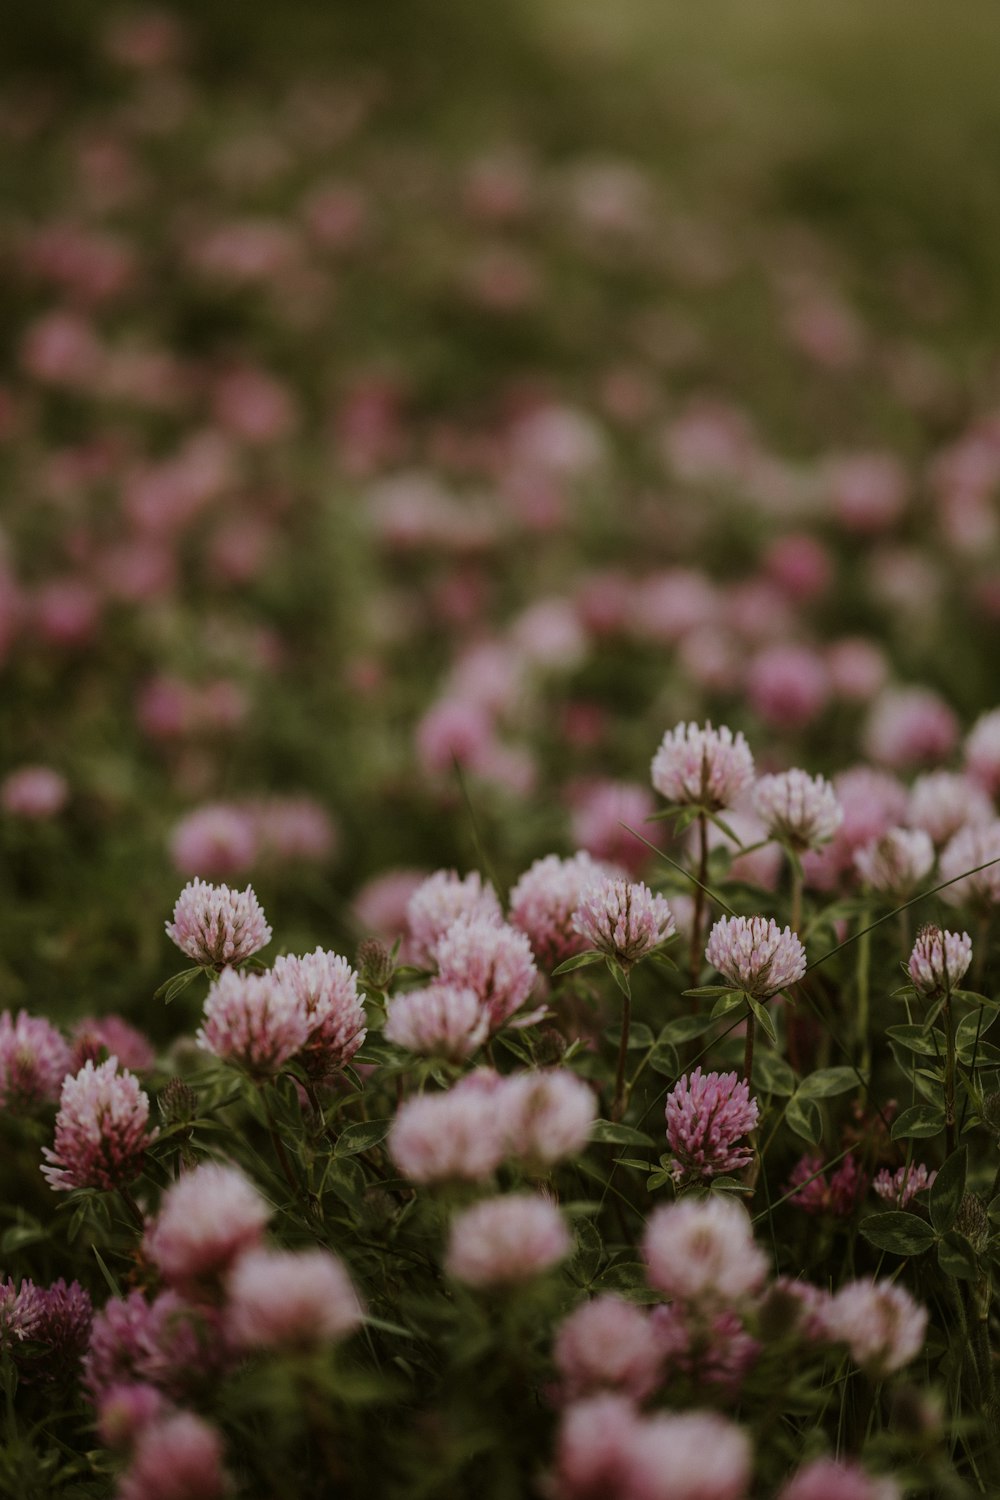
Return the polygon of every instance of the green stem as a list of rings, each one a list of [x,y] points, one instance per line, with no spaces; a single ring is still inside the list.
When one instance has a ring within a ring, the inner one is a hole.
[[[867,1077],[870,1064],[870,958],[871,948],[870,929],[864,927],[860,935],[857,958],[857,1009],[856,1013],[857,1041],[860,1072]],[[867,913],[863,912],[860,919],[862,923],[867,923]]]
[[[695,887],[690,952],[691,986],[697,986],[702,961],[701,944],[703,924],[705,893],[704,888],[707,876],[708,855],[707,820],[704,812],[698,812],[698,834],[699,854],[698,875]]]
[[[750,1086],[752,1083],[752,1069],[754,1050],[756,1023],[756,1018],[749,1006],[746,1027],[744,1061],[744,1077]]]
[[[955,1143],[955,1044],[950,989],[946,993],[942,1014],[945,1022],[946,1048],[945,1097],[946,1156],[950,1156],[954,1151]]]
[[[791,929],[794,933],[798,933],[801,927],[802,911],[802,870],[797,858],[791,861]]]
[[[134,1223],[142,1234],[145,1230],[145,1221],[141,1211],[128,1189],[122,1185],[118,1190],[121,1199]]]
[[[623,1004],[622,1023],[616,1074],[615,1095],[611,1115],[612,1120],[619,1121],[624,1111],[625,1095],[624,1079],[629,1039],[631,1015],[631,996],[627,978],[623,992]]]

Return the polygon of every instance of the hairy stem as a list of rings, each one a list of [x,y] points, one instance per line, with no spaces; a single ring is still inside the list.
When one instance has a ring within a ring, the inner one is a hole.
[[[705,813],[700,811],[697,818],[699,851],[698,860],[698,874],[694,894],[694,902],[690,948],[690,966],[692,987],[697,985],[702,962],[701,943],[703,925],[705,894],[704,888],[707,877],[708,855],[707,820]]]
[[[618,1054],[614,1102],[612,1107],[611,1118],[616,1121],[620,1120],[624,1111],[625,1099],[625,1072],[630,1030],[631,1012],[631,996],[627,980],[623,994],[623,1005],[621,1035]]]

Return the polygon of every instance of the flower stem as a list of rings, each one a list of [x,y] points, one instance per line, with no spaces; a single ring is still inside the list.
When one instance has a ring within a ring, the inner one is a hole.
[[[631,1012],[631,999],[630,988],[626,977],[623,992],[623,1006],[621,1031],[616,1074],[615,1095],[611,1115],[612,1120],[618,1121],[624,1112],[625,1102],[625,1072],[630,1030]]]
[[[708,854],[707,821],[705,812],[699,812],[697,821],[698,829],[699,860],[697,882],[695,886],[689,961],[690,965],[692,986],[697,986],[701,968],[701,941],[703,924],[705,893],[704,888],[707,877]]]
[[[752,1069],[754,1053],[756,1017],[748,1005],[745,1039],[744,1066],[744,1077],[748,1085],[752,1084]]]
[[[950,986],[946,991],[942,1013],[945,1025],[946,1045],[945,1090],[945,1113],[946,1155],[951,1156],[955,1145],[955,1042],[951,1004]]]
[[[127,1187],[120,1186],[118,1190],[121,1199],[129,1215],[141,1233],[145,1231],[145,1221],[142,1213]]]

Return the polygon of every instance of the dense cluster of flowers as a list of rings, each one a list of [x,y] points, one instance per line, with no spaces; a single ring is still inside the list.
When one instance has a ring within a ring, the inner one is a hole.
[[[0,455],[8,482],[0,546],[0,900],[0,1344],[3,1493],[146,1500],[236,1500],[241,1494],[532,1495],[554,1500],[884,1500],[1000,1492],[995,1203],[1000,1115],[995,919],[1000,903],[1000,709],[981,701],[1000,609],[1000,416],[981,353],[994,273],[957,235],[983,232],[957,172],[947,178],[949,234],[931,233],[934,173],[983,126],[953,85],[989,70],[921,67],[920,125],[949,121],[911,194],[897,111],[866,174],[856,144],[882,96],[844,122],[824,85],[822,130],[798,128],[798,87],[765,94],[742,81],[737,28],[709,78],[669,16],[653,18],[660,116],[638,65],[627,120],[595,84],[587,21],[445,3],[439,19],[464,66],[438,119],[435,68],[406,16],[309,5],[297,19],[209,5],[11,19],[0,110],[5,186]],[[804,9],[794,61],[808,84],[828,49]],[[870,17],[880,81],[921,39],[893,49]],[[559,117],[586,96],[600,156]],[[838,184],[832,212],[808,218],[812,178]],[[875,220],[903,226],[859,257],[859,231]]]

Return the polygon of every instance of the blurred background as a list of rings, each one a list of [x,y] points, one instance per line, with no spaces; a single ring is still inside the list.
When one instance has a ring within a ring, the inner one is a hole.
[[[161,925],[189,876],[254,883],[287,947],[353,947],[367,931],[391,931],[419,870],[484,864],[504,886],[536,855],[584,846],[643,868],[644,850],[620,831],[651,811],[647,766],[665,727],[710,716],[746,730],[762,766],[835,771],[863,758],[905,777],[954,757],[961,733],[997,700],[1000,540],[998,17],[992,4],[716,3],[710,9],[637,0],[519,0],[487,9],[449,0],[137,5],[6,5],[1,67],[0,369],[0,1005],[141,1015],[173,964]]]

